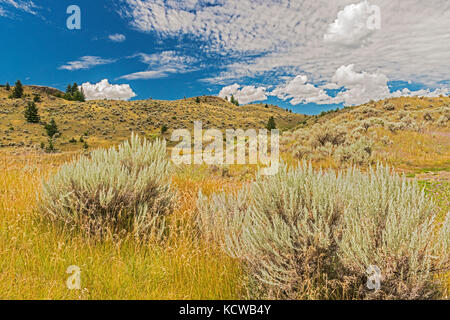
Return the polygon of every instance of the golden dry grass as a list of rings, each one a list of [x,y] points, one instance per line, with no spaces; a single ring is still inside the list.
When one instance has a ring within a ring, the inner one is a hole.
[[[221,180],[213,181],[207,179],[196,181],[174,178],[175,184],[179,186],[181,200],[172,216],[171,225],[173,232],[165,245],[158,245],[151,243],[140,243],[133,239],[126,238],[119,241],[111,239],[103,241],[90,240],[80,235],[69,235],[41,221],[36,209],[36,195],[40,188],[41,178],[51,174],[61,163],[67,159],[67,155],[47,156],[28,154],[17,158],[2,154],[0,158],[0,170],[2,174],[0,181],[0,299],[237,299],[245,297],[243,277],[240,265],[206,243],[196,240],[192,219],[196,196],[199,188],[211,191],[221,188],[223,184]],[[68,276],[65,271],[69,265],[78,265],[81,269],[82,291],[68,290],[65,283]]]
[[[150,100],[134,101],[89,101],[84,103],[65,100],[43,93],[37,88],[25,87],[25,92],[27,96],[22,99],[8,99],[9,92],[0,87],[0,143],[0,147],[21,147],[25,146],[39,149],[41,143],[48,144],[48,139],[43,126],[39,124],[31,124],[26,122],[23,113],[28,101],[32,100],[33,94],[41,93],[42,102],[36,103],[42,121],[49,122],[52,117],[56,120],[61,136],[54,143],[57,149],[65,151],[78,151],[82,149],[84,143],[79,142],[80,136],[84,137],[90,147],[105,147],[119,143],[128,138],[133,131],[143,136],[150,137],[160,135],[162,126],[167,126],[168,130],[165,136],[170,137],[171,130],[178,129],[186,129],[193,130],[193,121],[202,121],[204,128],[228,129],[237,128],[264,128],[269,118],[273,116],[280,129],[285,129],[293,127],[306,116],[288,112],[276,106],[271,105],[265,109],[265,105],[257,104],[238,107],[220,98],[208,96],[199,98],[201,102],[197,103],[195,98],[189,98],[173,101]],[[76,143],[68,142],[75,137]]]
[[[241,265],[198,237],[194,221],[197,194],[200,189],[207,195],[220,190],[233,191],[254,178],[256,167],[235,165],[224,168],[197,166],[179,168],[172,178],[180,196],[176,208],[169,220],[171,232],[168,241],[162,245],[143,243],[131,238],[109,239],[102,241],[89,240],[81,235],[69,235],[41,221],[36,205],[42,179],[55,172],[61,164],[80,154],[81,143],[71,144],[67,141],[73,137],[78,138],[88,130],[88,142],[91,147],[107,146],[125,140],[132,130],[148,137],[159,133],[160,126],[165,123],[171,128],[192,126],[192,119],[202,119],[206,127],[229,128],[262,128],[270,115],[274,115],[278,124],[285,129],[306,118],[300,115],[291,114],[273,106],[266,108],[262,105],[236,107],[218,98],[204,97],[199,105],[192,99],[169,102],[151,100],[134,102],[112,102],[100,101],[85,103],[70,102],[43,94],[43,103],[38,103],[43,120],[55,118],[63,135],[57,141],[57,147],[67,151],[60,154],[46,154],[42,151],[32,152],[15,147],[0,152],[0,299],[235,299],[248,298],[245,277]],[[390,145],[375,144],[377,159],[403,170],[435,169],[448,171],[450,155],[449,128],[431,127],[424,132],[398,131],[394,133],[382,128],[372,128],[368,131],[379,137],[387,136],[394,142]],[[14,100],[7,99],[5,90],[0,87],[0,134],[0,144],[35,145],[47,141],[42,125],[26,124],[22,114],[26,99]],[[425,110],[433,110],[450,104],[450,98],[423,99],[415,98],[397,98],[387,102],[395,105],[395,110],[383,117],[395,122],[399,112],[407,110],[419,118]],[[305,126],[318,122],[348,123],[362,116],[355,111],[361,106],[309,119]],[[80,266],[82,274],[82,291],[68,291],[65,282],[68,276],[66,269],[71,265]],[[448,184],[437,185],[437,193],[430,192],[430,197],[440,196],[438,203],[444,215],[448,210],[449,193]],[[330,157],[313,163],[314,167],[338,168],[334,158]],[[282,156],[289,165],[297,162],[289,152]],[[445,274],[442,279],[450,290],[450,274]],[[381,111],[385,102],[376,102],[372,106]],[[310,297],[317,296],[317,288],[309,288]],[[30,94],[37,89],[26,88],[26,93]]]

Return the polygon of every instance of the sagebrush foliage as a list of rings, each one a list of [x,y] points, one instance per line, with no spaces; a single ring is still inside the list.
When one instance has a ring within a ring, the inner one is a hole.
[[[210,199],[200,194],[198,202],[198,224],[204,235],[217,243],[230,255],[243,261],[254,284],[251,289],[270,298],[387,298],[410,299],[438,297],[440,292],[432,272],[449,268],[448,239],[449,219],[448,216],[440,232],[436,232],[438,225],[435,221],[435,208],[416,183],[408,181],[390,172],[388,168],[380,166],[365,173],[352,169],[336,173],[332,171],[316,172],[304,164],[294,169],[282,168],[277,175],[265,178],[259,178],[252,184],[233,194],[214,194]],[[367,277],[366,270],[371,265],[377,265],[382,271],[381,290],[374,292],[367,289],[366,284]]]
[[[78,229],[89,234],[102,235],[106,233],[117,234],[128,232],[138,236],[155,236],[160,239],[165,230],[165,218],[172,210],[175,196],[171,187],[170,164],[166,156],[166,145],[164,141],[150,142],[133,134],[130,140],[110,149],[93,151],[89,157],[84,157],[62,166],[55,175],[43,184],[43,191],[40,203],[40,211],[52,221],[63,224],[68,229]]]

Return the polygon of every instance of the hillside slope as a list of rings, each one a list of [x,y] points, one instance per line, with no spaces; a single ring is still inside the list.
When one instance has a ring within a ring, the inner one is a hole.
[[[319,116],[314,116],[304,120],[297,128],[284,134],[282,141],[282,150],[295,160],[307,159],[323,166],[340,167],[352,165],[366,165],[373,164],[378,161],[386,162],[398,168],[410,170],[429,169],[435,171],[450,171],[450,97],[427,98],[423,97],[399,97],[376,102],[372,102],[359,106],[323,113]]]
[[[42,87],[28,86],[25,89],[25,97],[21,99],[8,99],[9,92],[4,88],[0,88],[0,147],[39,147],[41,143],[47,143],[48,139],[42,124],[31,124],[26,122],[23,113],[28,102],[32,100],[35,94],[40,94],[42,101],[37,103],[42,122],[48,122],[54,118],[62,135],[55,140],[55,147],[62,150],[78,150],[82,148],[80,137],[88,141],[89,146],[94,147],[115,144],[129,137],[132,131],[145,136],[151,136],[160,133],[163,126],[168,128],[166,136],[170,137],[172,129],[192,129],[194,121],[203,121],[203,128],[216,128],[220,129],[239,128],[264,128],[269,118],[273,116],[279,129],[287,129],[295,126],[307,116],[291,113],[276,106],[254,105],[247,105],[238,107],[218,97],[200,97],[200,104],[194,98],[172,101],[149,100],[135,101],[90,101],[82,103],[64,100],[49,94],[53,90],[46,90]],[[75,143],[68,142],[73,138],[79,142]]]

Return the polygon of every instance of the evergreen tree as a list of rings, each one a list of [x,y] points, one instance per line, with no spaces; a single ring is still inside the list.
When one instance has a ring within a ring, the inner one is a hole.
[[[59,132],[58,128],[54,119],[52,118],[50,122],[50,123],[45,125],[45,128],[47,132],[47,134],[51,139],[56,133],[60,133]]]
[[[49,144],[47,148],[46,147],[46,152],[50,152],[49,153],[56,151],[55,147],[54,146],[53,141],[50,137],[49,142]]]
[[[196,103],[200,103],[201,102],[199,97],[196,97]]]
[[[85,102],[85,97],[83,89],[83,87],[81,87],[80,91],[79,89],[80,95],[80,97],[78,101],[83,102]]]
[[[9,82],[7,82],[5,87],[7,91],[10,91],[10,86]]]
[[[39,123],[40,119],[40,117],[38,113],[38,110],[35,103],[33,102],[29,102],[26,108],[25,113],[25,118],[27,122],[32,123]]]
[[[12,93],[12,97],[16,99],[24,97],[23,96],[23,87],[21,82],[19,81],[21,80],[17,80],[17,83],[16,81],[15,86]]]
[[[271,116],[268,121],[267,125],[266,126],[267,130],[271,130],[276,129],[276,126],[275,121],[273,116]]]
[[[78,87],[77,83],[72,84],[74,85],[68,85],[66,91],[65,96],[64,94],[64,99],[71,101],[77,101],[84,102],[85,100],[85,96],[82,87]]]
[[[239,106],[239,104],[238,100],[234,98],[234,95],[231,95],[230,102],[236,105],[237,106]]]
[[[71,94],[74,95],[78,92],[78,87],[77,83],[74,83],[72,87]]]

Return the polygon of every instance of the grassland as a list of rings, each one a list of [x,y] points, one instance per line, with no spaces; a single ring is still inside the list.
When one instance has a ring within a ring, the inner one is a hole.
[[[55,147],[62,151],[77,151],[82,150],[84,144],[79,141],[81,136],[91,148],[104,147],[116,144],[128,138],[132,132],[148,137],[159,136],[163,125],[167,127],[166,137],[170,137],[170,133],[175,129],[193,129],[193,122],[198,120],[203,122],[203,128],[231,129],[236,128],[264,128],[272,115],[280,129],[288,129],[298,124],[305,116],[289,112],[276,106],[256,104],[238,107],[221,98],[215,97],[199,97],[199,104],[194,97],[175,101],[146,100],[130,102],[116,101],[90,101],[85,103],[69,101],[47,94],[45,88],[25,87],[25,99],[8,99],[9,92],[0,87],[0,147],[6,148],[23,147],[39,149],[42,142],[46,145],[48,139],[43,125],[26,123],[23,113],[28,102],[32,100],[35,94],[40,94],[42,101],[37,104],[42,122],[48,122],[54,117],[60,133],[54,140]],[[73,138],[77,141],[74,143],[68,142]]]
[[[68,143],[71,138],[85,137],[91,148],[114,145],[127,138],[133,130],[147,137],[161,136],[160,127],[166,125],[171,129],[192,126],[193,120],[202,119],[204,127],[229,128],[263,128],[270,116],[274,116],[278,126],[286,130],[293,128],[309,130],[316,124],[328,124],[344,126],[348,132],[358,128],[363,121],[376,117],[388,122],[399,122],[408,116],[420,124],[425,123],[421,128],[392,130],[384,126],[372,126],[363,134],[374,139],[373,160],[388,163],[411,178],[422,181],[428,197],[437,203],[442,218],[448,213],[450,202],[449,172],[450,164],[450,130],[448,124],[442,125],[436,121],[449,113],[450,98],[401,98],[372,103],[319,116],[308,117],[287,112],[275,106],[254,105],[237,107],[221,99],[213,97],[201,97],[200,104],[193,99],[168,102],[153,100],[132,102],[98,101],[82,103],[67,101],[47,94],[40,89],[26,87],[28,98],[15,100],[8,99],[6,90],[0,88],[0,249],[0,299],[249,299],[247,277],[240,262],[229,257],[214,245],[198,237],[194,221],[198,190],[207,195],[222,190],[233,191],[254,178],[254,167],[236,165],[224,168],[201,166],[180,167],[173,175],[172,181],[179,194],[179,199],[169,221],[172,231],[165,245],[143,242],[131,237],[99,239],[90,239],[80,234],[68,234],[42,220],[37,208],[42,180],[55,173],[60,165],[82,154],[82,143]],[[56,141],[57,153],[44,153],[39,144],[48,142],[42,125],[25,123],[23,115],[24,107],[33,94],[40,92],[43,99],[38,106],[43,121],[55,119],[62,134]],[[68,290],[65,283],[68,276],[65,271],[69,265],[78,265],[82,272],[82,290]],[[314,166],[337,168],[341,166],[332,155],[312,160]],[[283,156],[288,163],[301,160],[292,153],[293,141],[286,139]],[[449,294],[450,285],[450,273],[441,276]],[[426,113],[430,113],[433,120],[427,120]]]

